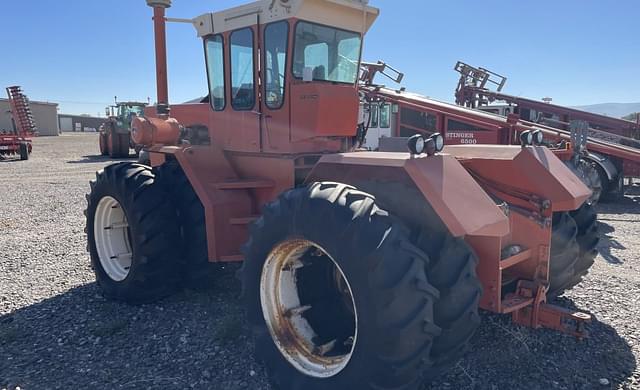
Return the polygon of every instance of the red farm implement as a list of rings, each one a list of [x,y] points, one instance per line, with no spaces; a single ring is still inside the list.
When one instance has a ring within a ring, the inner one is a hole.
[[[9,130],[3,130],[0,134],[0,159],[4,159],[18,157],[22,160],[27,160],[32,150],[32,142],[31,138],[36,134],[37,130],[29,104],[28,98],[23,93],[19,86],[11,86],[6,89],[10,106],[13,128]]]
[[[615,199],[623,194],[624,178],[640,178],[640,115],[633,121],[583,111],[550,103],[551,99],[547,97],[542,101],[505,94],[502,90],[508,78],[483,68],[472,66],[459,61],[454,68],[461,76],[455,93],[456,103],[464,107],[475,108],[505,116],[513,115],[522,121],[536,126],[543,125],[548,129],[547,134],[550,139],[569,139],[572,125],[576,122],[583,122],[588,136],[584,158],[596,166],[602,185],[602,193],[605,198]]]

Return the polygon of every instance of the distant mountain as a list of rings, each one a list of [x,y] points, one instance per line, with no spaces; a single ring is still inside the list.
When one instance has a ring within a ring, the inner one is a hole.
[[[605,115],[617,118],[621,118],[629,114],[636,112],[640,112],[640,103],[601,103],[603,104],[598,104],[572,107],[577,109],[582,110],[593,113]]]

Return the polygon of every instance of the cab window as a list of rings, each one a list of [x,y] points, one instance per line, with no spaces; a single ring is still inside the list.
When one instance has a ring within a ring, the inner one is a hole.
[[[223,38],[220,34],[207,39],[205,45],[206,57],[208,72],[210,101],[212,108],[217,111],[224,110],[226,104],[225,93],[224,70]]]
[[[380,128],[390,128],[390,104],[384,104],[380,106],[379,114],[379,118]]]
[[[232,107],[236,110],[252,110],[255,104],[254,73],[254,55],[253,32],[251,28],[245,28],[231,33],[230,43],[231,47],[230,51],[231,59],[231,101]]]
[[[310,68],[314,80],[354,84],[357,77],[361,46],[361,36],[357,33],[306,22],[298,22],[295,29],[295,39],[293,69],[293,73],[296,78],[303,78],[305,68]]]
[[[265,60],[266,64],[265,75],[265,102],[268,108],[277,109],[281,107],[284,103],[285,85],[285,78],[287,55],[288,37],[289,27],[288,22],[284,21],[268,25],[265,29]]]
[[[370,122],[369,127],[372,128],[378,128],[379,117],[378,116],[378,110],[379,106],[376,104],[372,104],[370,107]]]

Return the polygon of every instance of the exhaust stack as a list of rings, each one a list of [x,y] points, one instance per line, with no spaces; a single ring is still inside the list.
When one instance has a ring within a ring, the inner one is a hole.
[[[153,19],[154,23],[156,66],[157,98],[157,104],[156,109],[159,116],[169,116],[167,65],[166,36],[166,26],[165,9],[171,7],[171,0],[146,0],[148,6],[152,7],[154,11]]]

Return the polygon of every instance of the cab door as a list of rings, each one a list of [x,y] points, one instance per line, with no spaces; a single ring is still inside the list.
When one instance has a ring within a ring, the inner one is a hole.
[[[261,139],[262,150],[268,152],[287,152],[290,146],[289,134],[290,130],[290,114],[288,100],[290,100],[287,85],[289,81],[288,73],[289,49],[289,36],[290,26],[289,21],[284,20],[265,25],[262,32],[263,49],[261,55],[262,92],[260,101],[262,114]]]
[[[229,104],[225,110],[227,115],[224,144],[227,150],[250,152],[260,152],[260,107],[258,101],[258,88],[257,77],[258,73],[257,48],[257,24],[253,27],[247,27],[232,31],[229,35],[228,75],[229,93]]]

